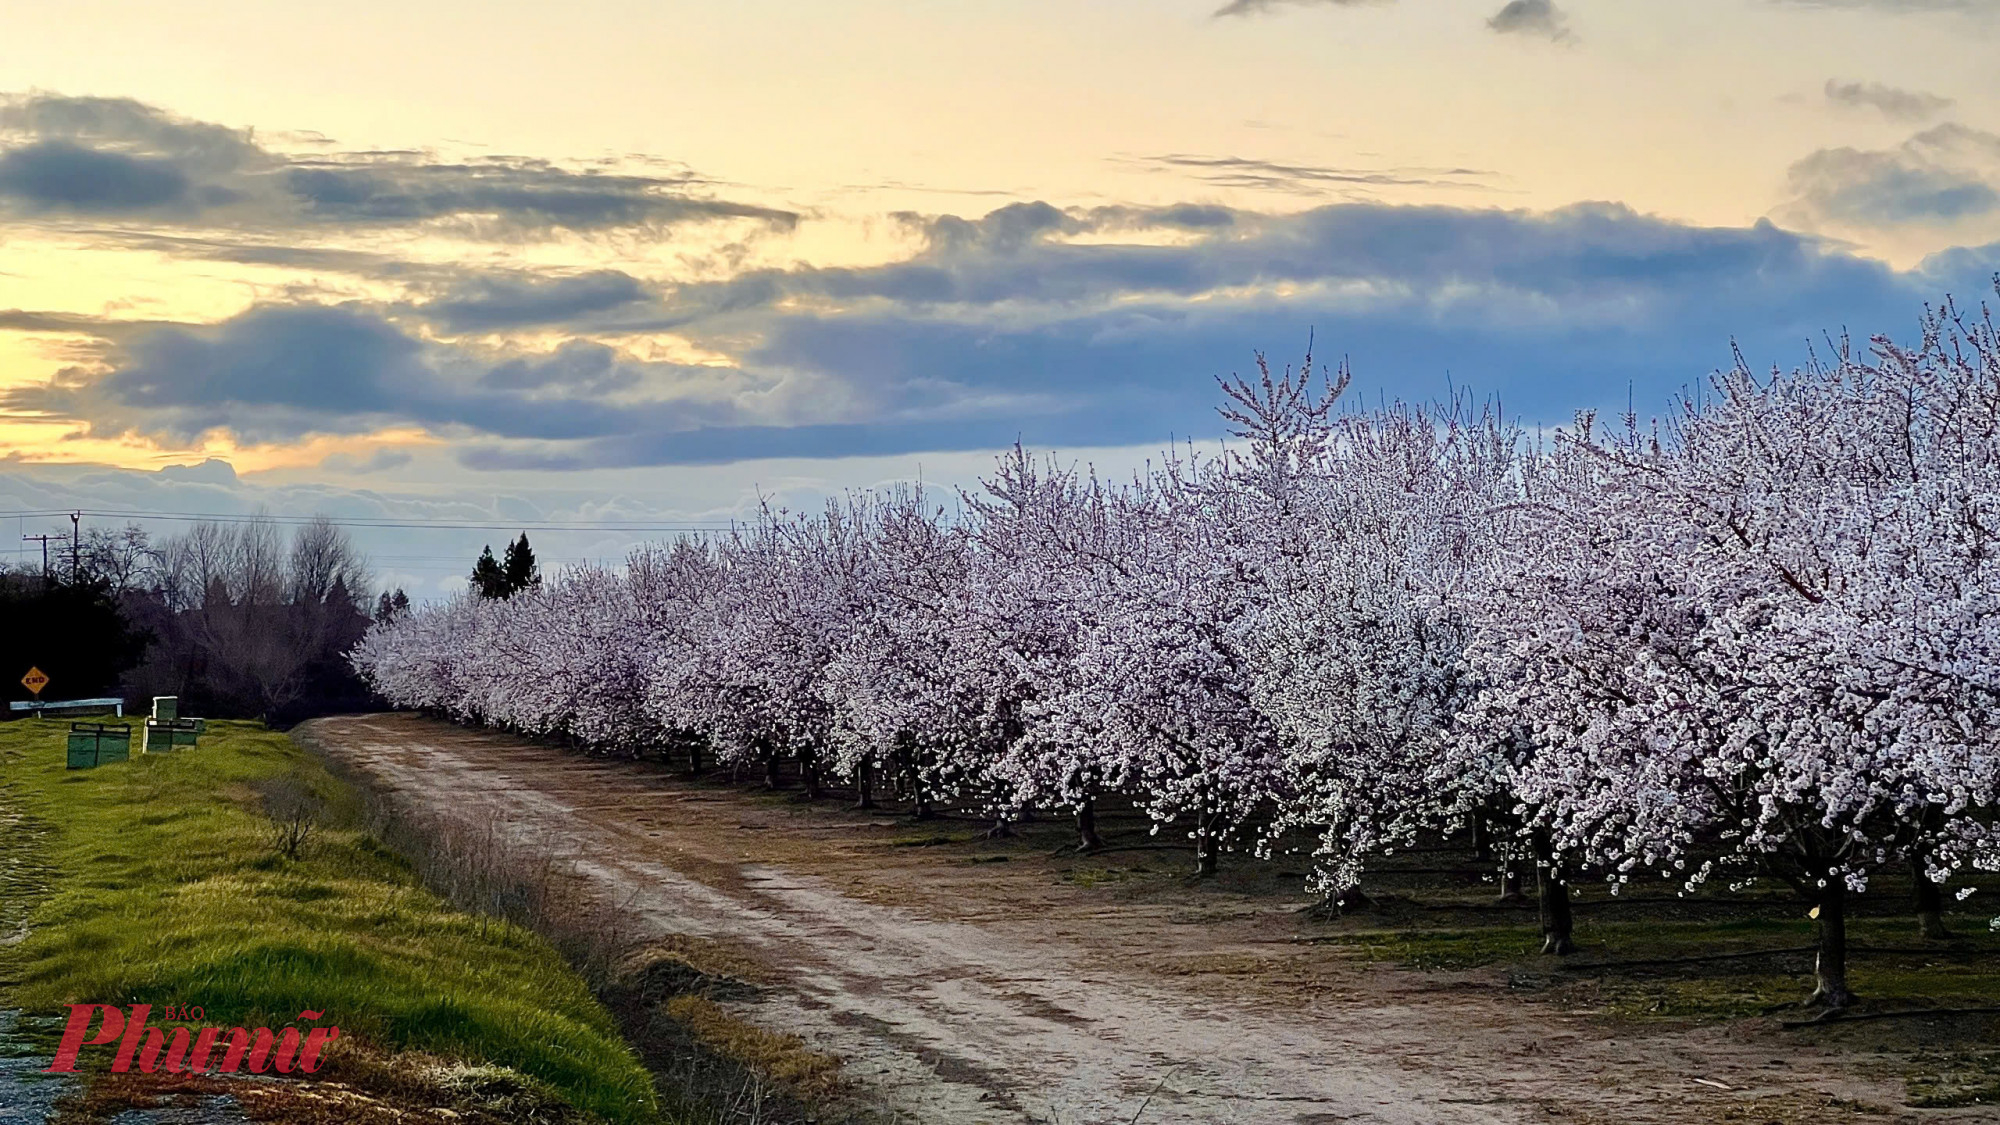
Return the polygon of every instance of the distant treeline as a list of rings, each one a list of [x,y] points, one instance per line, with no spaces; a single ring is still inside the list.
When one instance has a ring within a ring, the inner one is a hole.
[[[43,697],[57,699],[118,695],[137,702],[155,694],[182,696],[184,713],[288,723],[311,714],[366,707],[372,697],[343,656],[365,634],[373,616],[386,617],[408,607],[407,597],[376,593],[365,561],[342,529],[323,517],[289,530],[273,522],[197,523],[182,535],[157,540],[140,527],[86,529],[75,549],[51,552],[50,565],[0,572],[0,686],[11,701],[31,697],[18,680],[31,665],[51,678]]]

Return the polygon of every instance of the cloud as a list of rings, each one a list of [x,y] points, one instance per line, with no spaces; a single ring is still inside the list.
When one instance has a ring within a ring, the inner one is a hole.
[[[259,412],[370,415],[390,415],[402,390],[426,376],[419,343],[386,323],[350,308],[311,306],[255,308],[213,329],[162,328],[136,338],[120,366],[95,388],[124,405],[141,410],[216,411],[195,424],[197,431],[233,424],[257,437],[269,430],[252,418]]]
[[[1433,187],[1486,190],[1488,185],[1479,182],[1493,173],[1467,168],[1407,168],[1375,169],[1288,163],[1229,155],[1175,153],[1138,158],[1137,162],[1154,168],[1186,174],[1219,186],[1311,194],[1381,187]]]
[[[1242,17],[1263,14],[1287,7],[1320,6],[1355,7],[1369,4],[1390,3],[1394,0],[1232,0],[1213,13],[1213,18]]]
[[[1132,445],[1214,433],[1212,376],[1242,367],[1253,346],[1282,351],[1316,329],[1326,354],[1351,354],[1362,393],[1427,398],[1454,383],[1500,394],[1519,416],[1559,422],[1575,407],[1622,408],[1630,388],[1644,409],[1728,362],[1732,337],[1759,363],[1796,361],[1823,331],[1895,331],[1947,290],[1969,297],[1986,290],[2000,247],[1942,258],[1906,273],[1767,223],[1747,228],[1692,227],[1601,203],[1539,212],[1343,203],[1288,215],[1204,207],[1070,209],[1022,203],[978,215],[905,216],[926,238],[911,258],[870,267],[762,269],[725,280],[638,290],[616,276],[503,274],[462,278],[429,304],[266,304],[215,325],[154,326],[103,339],[100,356],[45,385],[8,391],[0,406],[84,421],[95,434],[197,435],[222,428],[251,441],[417,427],[440,437],[469,470],[534,472],[992,448],[1021,438],[1041,447]],[[568,314],[568,340],[548,350],[501,349],[425,336],[415,319],[493,326]],[[669,330],[717,359],[696,366],[639,359],[614,341]],[[1145,232],[1170,225],[1180,236],[1163,244]]]
[[[121,319],[101,315],[40,310],[0,309],[0,330],[39,333],[68,334],[112,338],[147,328],[160,326],[161,322]]]
[[[615,349],[600,343],[586,340],[570,340],[547,356],[508,359],[493,366],[479,377],[480,387],[516,391],[558,389],[566,394],[594,397],[632,390],[639,387],[643,381],[640,368],[625,362]]]
[[[325,471],[355,475],[365,475],[390,471],[408,466],[415,458],[407,451],[382,448],[365,457],[344,453],[333,453],[322,459],[319,467]]]
[[[1521,34],[1545,38],[1555,42],[1571,41],[1574,37],[1566,25],[1566,15],[1549,0],[1509,0],[1486,24],[1493,32],[1504,34]]]
[[[1816,228],[1881,229],[1912,225],[1947,226],[2000,213],[2000,136],[1949,123],[1917,134],[1895,149],[1869,151],[1846,147],[1818,150],[1792,164],[1787,176],[1793,200],[1782,210],[1789,220]]]
[[[91,237],[105,247],[161,254],[165,257],[268,266],[326,273],[341,273],[378,279],[398,279],[413,283],[429,281],[446,286],[461,276],[462,269],[427,265],[386,253],[335,247],[298,245],[298,232],[270,231],[235,231],[212,235],[175,234],[153,230],[97,229],[90,232]]]
[[[0,153],[0,197],[18,200],[31,211],[66,210],[89,213],[113,213],[184,207],[190,204],[193,184],[179,169],[167,161],[92,150],[64,141],[44,141]]]
[[[508,239],[562,232],[661,231],[686,223],[740,220],[782,230],[798,218],[786,210],[711,197],[706,183],[687,170],[634,172],[596,167],[572,168],[537,159],[503,156],[451,162],[421,152],[323,151],[300,157],[263,147],[247,132],[179,117],[133,100],[33,94],[0,98],[0,217],[75,216],[143,217],[190,227],[229,228],[239,243],[258,232],[293,236],[317,230],[444,227],[477,238]],[[275,245],[251,248],[271,261],[313,251]]]
[[[214,484],[227,486],[238,484],[239,478],[233,467],[228,461],[216,458],[208,458],[196,465],[176,465],[164,466],[156,471],[162,480]]]
[[[647,289],[635,278],[619,270],[603,270],[569,276],[543,277],[521,273],[464,278],[446,295],[421,305],[420,313],[449,332],[463,332],[557,324],[645,300]]]
[[[525,231],[560,229],[580,231],[661,226],[710,219],[748,219],[789,228],[797,215],[777,209],[685,195],[689,179],[569,171],[537,160],[497,157],[471,163],[441,163],[401,154],[338,161],[294,161],[283,170],[282,186],[312,220],[352,225],[408,225],[447,218]]]
[[[2000,0],[1772,0],[1773,3],[1796,7],[1827,9],[1871,10],[1894,14],[1908,14],[1957,11],[1964,12],[1989,12],[2000,11]]]
[[[782,420],[796,395],[813,395],[810,377],[794,378],[788,394],[772,395],[771,381],[739,371],[634,360],[601,343],[574,339],[543,355],[495,355],[422,339],[389,320],[383,310],[353,305],[260,305],[216,325],[155,327],[106,346],[102,369],[66,368],[53,382],[0,391],[0,408],[89,421],[93,434],[137,433],[185,443],[221,430],[253,442],[295,440],[310,434],[361,434],[394,425],[415,425],[446,433],[479,433],[511,439],[573,441],[604,437],[635,428],[668,430]]]
[[[1930,117],[1954,104],[1952,99],[1928,93],[1905,90],[1877,83],[1845,82],[1830,78],[1825,85],[1825,96],[1830,103],[1847,108],[1872,108],[1893,120],[1916,121]]]
[[[267,166],[272,158],[254,143],[249,133],[174,115],[129,98],[71,97],[45,93],[0,100],[0,133],[88,144],[115,151],[154,153],[195,174],[210,175]]]

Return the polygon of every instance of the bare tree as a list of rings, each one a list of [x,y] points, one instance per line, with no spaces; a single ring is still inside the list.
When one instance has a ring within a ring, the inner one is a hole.
[[[91,528],[82,537],[78,551],[79,563],[85,578],[104,583],[113,594],[122,595],[155,588],[159,583],[164,561],[163,553],[152,546],[148,531],[135,524],[129,524],[121,529]]]
[[[294,605],[324,605],[338,588],[352,595],[358,591],[365,592],[370,584],[365,565],[347,535],[327,517],[318,516],[295,532],[290,553],[287,583],[289,601]]]
[[[231,713],[273,717],[295,711],[302,700],[332,682],[352,682],[340,656],[367,629],[372,580],[365,562],[344,531],[329,518],[317,517],[290,536],[273,520],[258,518],[238,524],[198,523],[158,551],[155,619],[147,623],[159,640],[142,678],[153,691],[207,695],[203,704]]]
[[[277,524],[267,519],[259,518],[240,524],[237,528],[231,553],[229,575],[232,599],[239,606],[275,605],[280,603],[283,594],[284,550]]]

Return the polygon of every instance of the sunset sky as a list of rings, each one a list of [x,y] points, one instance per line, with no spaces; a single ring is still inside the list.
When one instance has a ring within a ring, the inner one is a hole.
[[[1742,349],[1755,365],[1796,364],[1840,334],[1910,336],[1927,302],[1993,300],[2000,244],[2000,0],[1232,0],[671,3],[660,0],[353,0],[339,5],[75,0],[12,7],[0,52],[0,498],[8,560],[20,531],[68,530],[46,512],[269,513],[430,527],[356,527],[383,581],[429,598],[459,587],[471,553],[516,527],[584,528],[534,533],[550,560],[614,557],[651,529],[724,522],[764,496],[792,504],[897,478],[968,484],[1012,441],[1121,469],[1173,439],[1215,439],[1215,376],[1249,368],[1255,349],[1294,362],[1312,332],[1323,360],[1352,359],[1357,399],[1492,394],[1528,423],[1561,424],[1578,408],[1658,410]]]

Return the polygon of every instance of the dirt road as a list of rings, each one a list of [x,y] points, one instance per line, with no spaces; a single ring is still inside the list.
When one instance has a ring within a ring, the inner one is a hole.
[[[553,849],[575,864],[640,936],[686,935],[729,942],[776,970],[784,984],[739,1007],[751,1022],[794,1033],[845,1061],[844,1076],[891,1120],[932,1124],[1331,1125],[1573,1121],[1618,1123],[1993,1120],[1982,1112],[1904,1110],[1900,1081],[1858,1075],[1854,1058],[1803,1047],[1769,1029],[1630,1026],[1520,998],[1498,974],[1414,974],[1369,964],[1336,947],[1301,943],[1296,899],[1185,887],[1050,858],[1048,848],[916,847],[911,822],[681,782],[667,770],[606,761],[398,714],[317,720],[294,732],[299,740],[434,811],[498,824],[525,846]]]

